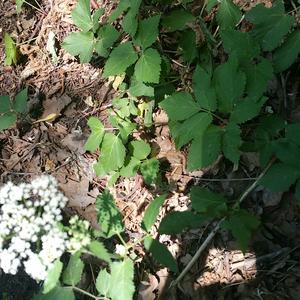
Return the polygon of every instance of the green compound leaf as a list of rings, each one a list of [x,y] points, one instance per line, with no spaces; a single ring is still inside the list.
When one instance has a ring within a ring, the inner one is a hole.
[[[299,54],[300,50],[300,30],[295,30],[294,32],[290,34],[282,45],[274,52],[273,59],[274,68],[275,72],[281,72],[289,68],[296,59]]]
[[[162,23],[163,27],[167,29],[170,33],[171,32],[179,30],[182,30],[186,28],[188,23],[192,23],[195,19],[195,17],[189,12],[183,9],[173,10],[169,15],[163,17],[162,19]]]
[[[227,206],[226,199],[219,194],[215,193],[212,192],[205,188],[195,186],[191,188],[190,198],[191,196],[192,208],[195,210],[207,216],[208,217],[219,217],[223,215],[227,210]]]
[[[185,62],[190,63],[194,62],[193,61],[197,56],[198,48],[197,50],[196,39],[196,35],[195,31],[190,29],[191,30],[186,30],[182,32],[182,35],[179,41],[179,47],[181,48],[182,52],[182,56]]]
[[[158,230],[160,234],[166,234],[170,235],[175,234],[179,234],[186,230],[195,228],[199,228],[207,219],[190,211],[182,211],[184,212],[172,211],[174,212],[169,212],[162,220],[161,222]]]
[[[134,43],[139,45],[143,48],[145,49],[152,45],[156,40],[158,36],[158,28],[160,20],[160,15],[156,15],[143,20],[139,22],[139,25],[137,34],[134,40]]]
[[[283,192],[288,190],[292,184],[294,184],[297,179],[300,175],[300,169],[283,163],[277,163],[273,165],[272,166],[265,175],[260,182],[260,184],[270,189],[271,191],[276,192]]]
[[[240,157],[240,151],[239,149],[242,143],[241,136],[240,138],[241,131],[238,125],[237,125],[233,123],[230,123],[226,126],[225,131],[223,136],[222,145],[222,149],[225,157],[233,163],[238,164]]]
[[[137,54],[132,46],[131,42],[126,42],[119,45],[115,48],[112,51],[105,65],[104,70],[103,76],[106,77],[118,75],[120,75],[125,72],[128,67],[135,63],[138,58]]]
[[[107,171],[112,171],[116,170],[124,165],[125,155],[126,150],[120,138],[111,133],[106,133],[104,136],[103,141],[101,147],[101,159],[103,166],[103,168]]]
[[[215,162],[218,157],[221,153],[221,130],[219,127],[211,125],[207,129],[202,135],[194,139],[189,150],[187,164],[187,169],[190,171],[200,168],[208,166]]]
[[[131,141],[129,145],[129,148],[132,153],[132,155],[136,158],[140,160],[146,159],[149,154],[150,154],[151,150],[151,148],[149,144],[142,140],[134,140],[136,141]]]
[[[123,19],[122,26],[125,32],[132,36],[133,38],[136,33],[138,25],[137,15],[139,11],[140,3],[141,5],[141,0],[131,0],[130,3],[130,8],[127,13]]]
[[[134,290],[135,290],[133,281],[134,275],[134,267],[133,262],[129,259],[125,259],[119,262],[112,262],[111,267],[110,285],[109,294],[112,300],[129,300],[133,299]]]
[[[299,146],[300,146],[300,123],[295,123],[297,124],[288,124],[286,127],[286,137],[288,140],[293,142]]]
[[[107,269],[102,269],[99,273],[96,280],[96,288],[97,290],[102,296],[107,297],[109,296],[109,291],[110,287],[111,275],[105,270]]]
[[[109,15],[108,22],[111,23],[115,21],[120,15],[130,7],[130,0],[121,0],[123,1],[119,1],[117,8]]]
[[[195,96],[196,100],[202,108],[208,109],[208,110],[212,111],[216,110],[217,106],[216,93],[215,89],[212,85],[212,80],[211,75],[204,70],[200,65],[197,65],[193,75],[193,89]]]
[[[245,74],[238,69],[238,65],[236,57],[232,56],[227,62],[217,67],[214,73],[215,86],[218,98],[218,108],[220,112],[227,113],[231,112],[235,103],[238,102],[244,91],[246,82],[246,78]]]
[[[104,127],[100,120],[98,118],[94,117],[90,117],[87,124],[90,128],[91,129],[91,133],[85,145],[85,150],[88,151],[92,152],[97,150],[99,147],[102,141],[105,131]]]
[[[271,51],[275,49],[281,42],[283,38],[288,32],[293,24],[295,18],[285,13],[284,4],[282,0],[275,0],[271,8],[267,8],[262,4],[257,5],[246,14],[246,19],[255,25],[251,32],[252,36],[260,43],[263,50],[267,51]]]
[[[93,28],[93,22],[90,11],[90,0],[78,0],[77,4],[75,8],[71,13],[74,24],[84,31],[86,32]]]
[[[144,179],[146,184],[150,184],[154,182],[156,180],[159,169],[159,161],[155,158],[150,158],[152,159],[145,160],[141,165],[140,170]]]
[[[140,81],[148,83],[159,83],[160,74],[161,70],[161,59],[160,55],[157,50],[150,48],[146,50],[145,50],[137,62],[135,66],[135,69],[134,74],[137,80]]]
[[[108,57],[109,53],[108,49],[111,48],[118,38],[119,38],[120,34],[112,25],[109,24],[102,27],[101,26],[97,32],[98,36],[96,40],[95,45],[95,49],[98,54],[103,57]]]
[[[149,236],[147,236],[144,240],[144,245],[147,251],[149,251],[157,262],[167,267],[172,271],[176,273],[178,272],[178,268],[176,260],[174,258],[165,245],[156,240]]]
[[[11,126],[15,123],[16,123],[17,119],[17,114],[14,112],[9,112],[2,115],[0,115],[0,130],[8,129]]]
[[[43,287],[43,293],[46,294],[56,287],[59,282],[59,278],[63,267],[63,264],[58,258],[54,263],[52,267],[49,269],[46,280],[45,281]]]
[[[5,32],[4,37],[5,55],[5,59],[4,64],[5,66],[9,66],[17,63],[17,58],[18,54],[15,42],[14,41],[7,32],[6,34]]]
[[[246,210],[241,209],[237,211],[236,211],[233,215],[229,217],[229,219],[222,223],[222,227],[231,231],[233,236],[237,241],[241,249],[244,253],[247,249],[251,238],[252,233],[258,228],[260,223],[258,219],[252,215],[247,212]]]
[[[129,90],[128,90],[131,96],[135,97],[146,96],[150,97],[154,97],[154,88],[145,84],[144,83],[133,78],[131,82],[131,84]]]
[[[160,207],[164,204],[166,197],[166,195],[161,195],[153,200],[148,206],[144,214],[144,216],[142,222],[142,227],[145,231],[149,232],[157,219],[157,217],[159,213]]]
[[[222,29],[233,28],[240,20],[242,16],[242,14],[239,8],[234,4],[233,4],[232,0],[221,0],[221,3],[218,11],[216,16],[218,24],[221,28]]]
[[[197,113],[183,122],[179,122],[169,123],[170,128],[172,136],[175,142],[176,148],[179,149],[184,145],[188,143],[193,139],[201,136],[208,127],[212,122],[212,116],[207,113],[201,112]]]
[[[69,288],[70,287],[65,288],[58,286],[57,286],[48,293],[46,294],[45,295],[40,292],[38,295],[34,296],[33,300],[75,300],[75,296],[73,290]]]
[[[83,273],[84,264],[81,259],[80,257],[81,253],[77,252],[72,255],[71,256],[69,260],[68,264],[65,270],[64,270],[62,278],[63,278],[63,283],[67,285],[76,285],[81,279],[82,271]]]
[[[111,262],[110,254],[109,253],[105,247],[102,242],[96,241],[92,241],[89,245],[88,247],[90,252],[94,255],[100,259],[109,263]]]
[[[167,112],[168,116],[171,121],[179,121],[184,120],[190,117],[196,113],[201,109],[199,105],[197,104],[189,93],[185,92],[176,92],[170,96],[160,103],[161,108],[162,108]]]
[[[140,166],[141,162],[140,160],[132,156],[127,164],[126,162],[125,165],[121,168],[120,173],[121,176],[128,177],[134,177],[136,174]]]
[[[28,96],[27,97],[28,91],[27,87],[17,94],[13,102],[13,108],[16,112],[20,113],[24,113],[26,109],[27,104],[27,100]]]
[[[97,196],[96,203],[97,215],[98,221],[101,227],[101,231],[105,234],[107,238],[109,238],[118,233],[120,233],[124,231],[124,227],[122,221],[122,216],[119,211],[115,204],[113,197],[108,191],[104,191],[103,193]]]
[[[6,95],[4,96],[0,96],[0,113],[5,113],[10,111],[11,107],[10,99],[8,95],[7,97]]]
[[[91,60],[93,52],[94,46],[94,36],[92,32],[74,32],[65,38],[62,44],[62,48],[64,49],[72,55],[75,56],[79,55],[80,61],[82,63],[87,63]]]

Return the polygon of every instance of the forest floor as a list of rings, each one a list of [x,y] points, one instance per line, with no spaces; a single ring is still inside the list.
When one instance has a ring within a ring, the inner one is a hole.
[[[92,167],[98,156],[85,152],[84,145],[89,133],[87,121],[90,116],[98,116],[103,122],[107,117],[107,110],[114,95],[114,88],[101,77],[103,62],[98,60],[93,64],[80,64],[77,59],[65,52],[59,45],[70,32],[75,30],[70,14],[76,0],[39,1],[37,10],[25,5],[18,16],[13,0],[0,0],[0,95],[13,95],[25,87],[29,87],[29,119],[36,121],[32,124],[28,119],[20,120],[14,128],[0,132],[0,185],[8,181],[18,182],[28,181],[41,174],[50,174],[58,180],[61,189],[69,199],[67,214],[77,214],[89,220],[92,225],[96,225],[95,197],[106,188],[107,178],[96,178]],[[138,300],[205,299],[300,299],[300,210],[290,193],[273,193],[259,186],[248,197],[245,206],[261,218],[263,226],[254,237],[247,253],[241,253],[231,235],[225,232],[219,232],[205,253],[185,277],[178,289],[166,289],[173,276],[165,268],[155,269],[144,261],[137,265]],[[168,198],[161,212],[161,219],[169,210],[185,211],[189,204],[188,190],[191,183],[210,187],[227,195],[241,195],[258,175],[258,157],[250,153],[243,156],[238,171],[220,161],[209,169],[188,173],[185,167],[185,153],[176,151],[170,137],[166,115],[159,110],[154,116],[155,129],[152,139],[153,144],[157,149],[157,157],[165,164],[164,179],[169,188]],[[140,224],[145,207],[153,199],[152,190],[144,185],[141,176],[130,179],[121,179],[111,191],[123,216],[129,238],[140,236]],[[160,239],[178,260],[181,269],[186,265],[209,233],[210,227],[203,227],[172,238],[164,234]],[[0,299],[28,299],[32,282],[5,276],[0,272]],[[18,66],[4,66],[4,50],[2,36],[7,31],[20,45],[21,58]],[[57,63],[53,63],[47,49],[50,32],[55,34],[57,50]],[[111,0],[97,1],[108,11],[114,6]],[[294,120],[300,121],[300,107],[293,109]],[[53,114],[57,114],[54,120],[46,119]],[[138,249],[142,261],[143,249]],[[237,1],[241,5],[250,1]],[[259,1],[270,5],[272,1]]]

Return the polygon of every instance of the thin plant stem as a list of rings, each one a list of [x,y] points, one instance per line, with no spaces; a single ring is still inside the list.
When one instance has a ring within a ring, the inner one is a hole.
[[[34,9],[35,9],[41,13],[44,14],[44,11],[30,3],[25,0],[24,1],[24,3],[28,5]]]
[[[83,294],[87,296],[96,300],[109,300],[108,298],[104,297],[102,297],[96,296],[82,289],[75,286],[74,286],[69,287],[73,289],[73,290]]]

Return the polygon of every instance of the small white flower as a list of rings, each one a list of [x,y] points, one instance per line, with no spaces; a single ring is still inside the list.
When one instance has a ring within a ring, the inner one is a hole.
[[[123,257],[127,254],[127,250],[125,246],[121,244],[117,244],[116,247],[116,251],[115,249],[116,254],[118,254]]]

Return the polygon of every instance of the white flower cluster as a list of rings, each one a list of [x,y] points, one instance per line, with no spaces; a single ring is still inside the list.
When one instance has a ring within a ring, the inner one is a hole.
[[[43,176],[33,180],[30,184],[23,183],[17,186],[9,182],[0,189],[0,267],[5,273],[16,274],[19,268],[22,264],[26,272],[33,278],[37,280],[44,280],[47,275],[48,269],[52,267],[54,261],[61,256],[66,249],[68,234],[58,229],[58,224],[62,220],[61,209],[67,204],[67,199],[58,189],[57,182],[53,177],[47,176]]]

